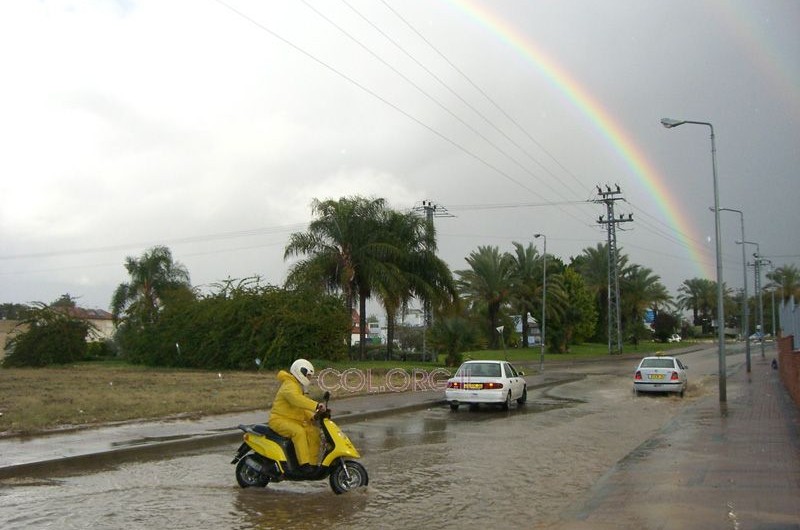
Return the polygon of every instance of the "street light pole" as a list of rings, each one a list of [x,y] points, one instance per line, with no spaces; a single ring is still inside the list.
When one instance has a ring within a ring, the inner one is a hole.
[[[771,291],[772,295],[772,340],[775,340],[775,291],[774,287]],[[765,258],[761,258],[760,263],[765,265],[769,265],[770,270],[775,270],[775,266],[772,264],[772,260]],[[762,328],[761,333],[762,333],[761,342],[761,352],[764,353],[764,336],[766,334]],[[761,327],[764,327],[763,321],[763,316],[761,322],[762,322]],[[763,308],[762,311],[763,314]]]
[[[763,315],[763,289],[761,286],[761,265],[766,261],[761,258],[760,251],[759,251],[754,255],[755,261],[755,266],[758,296],[759,307],[758,310],[760,330],[760,349],[762,358],[765,358],[765,348],[764,341],[765,331]]]
[[[545,349],[546,318],[546,271],[547,240],[546,235],[540,233],[533,236],[536,238],[542,237],[544,242],[543,249],[543,283],[542,306],[541,346],[540,353],[540,365],[539,369],[540,373],[543,372],[544,357]]]
[[[760,339],[760,344],[762,359],[765,355],[763,337],[764,333],[763,314],[763,301],[760,282],[760,245],[756,242],[741,240],[736,243],[744,245],[748,244],[756,247],[756,253],[754,253],[754,285],[755,293],[758,298],[758,318],[759,322],[757,326],[759,330],[761,341]]]
[[[725,328],[723,290],[722,257],[720,220],[719,197],[716,157],[715,135],[713,125],[708,122],[684,120],[678,120],[667,118],[661,118],[661,124],[666,128],[671,128],[686,124],[704,125],[710,128],[714,201],[716,253],[717,294],[718,342],[719,402],[727,402],[726,393]]]
[[[776,288],[775,284],[773,283],[771,291],[771,296],[772,308],[771,312],[772,320],[772,339],[774,343],[777,343],[776,323],[775,302],[775,294]],[[775,267],[770,260],[770,269],[773,274],[774,275]],[[773,278],[774,283],[774,277]]]
[[[743,321],[742,326],[744,338],[746,342],[746,369],[749,374],[751,371],[751,351],[749,337],[749,308],[747,282],[747,272],[746,253],[745,246],[742,244],[743,287]],[[743,242],[745,239],[745,233],[744,216],[741,210],[725,208],[720,208],[721,211],[726,211],[738,213],[741,221],[741,236]]]

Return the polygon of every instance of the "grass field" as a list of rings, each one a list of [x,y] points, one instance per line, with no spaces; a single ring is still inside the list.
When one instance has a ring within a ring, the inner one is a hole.
[[[0,369],[0,436],[33,433],[59,429],[127,421],[163,418],[191,417],[261,409],[268,410],[278,386],[276,372],[212,371],[146,368],[117,362],[96,362],[57,367],[30,369]],[[358,371],[369,371],[376,379],[401,369],[407,372],[440,368],[442,364],[379,361],[331,363],[315,361],[317,372],[329,367],[341,373],[353,368],[350,385],[346,383],[332,393],[336,396],[374,391],[366,385],[360,384]],[[540,353],[537,348],[467,352],[464,359],[506,358],[513,362],[538,361]],[[566,361],[594,358],[607,355],[607,345],[584,345],[569,354],[545,356],[545,362]],[[642,355],[687,345],[640,343],[638,350],[626,349],[626,353],[638,353]],[[320,399],[321,390],[315,387],[311,392],[311,398]],[[391,388],[402,388],[403,376],[397,373],[397,384]]]

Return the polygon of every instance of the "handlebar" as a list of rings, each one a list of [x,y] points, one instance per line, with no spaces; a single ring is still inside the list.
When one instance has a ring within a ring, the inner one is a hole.
[[[323,396],[323,400],[326,408],[325,412],[316,411],[312,419],[315,421],[320,423],[323,418],[331,419],[331,412],[328,407],[328,403],[331,396],[330,391],[326,390]]]
[[[331,417],[331,413],[330,409],[328,409],[324,412],[318,411],[313,415],[312,419],[314,422],[321,423],[322,419],[326,418],[330,419]]]

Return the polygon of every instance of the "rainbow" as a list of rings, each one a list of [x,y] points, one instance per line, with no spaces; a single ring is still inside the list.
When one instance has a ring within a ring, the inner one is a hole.
[[[799,81],[796,52],[783,53],[776,41],[774,28],[767,24],[753,24],[754,20],[769,18],[769,4],[736,0],[713,0],[715,13],[721,20],[721,25],[727,29],[738,45],[739,53],[749,59],[749,63],[760,71],[760,76],[766,84],[772,86],[775,97],[782,98],[786,106],[796,116],[800,116],[800,98],[798,94]],[[790,25],[797,26],[800,21],[800,11],[794,11]]]
[[[700,243],[703,239],[685,220],[690,218],[682,212],[679,203],[665,184],[665,179],[661,177],[642,151],[626,132],[591,94],[552,59],[546,56],[527,36],[523,35],[505,21],[484,7],[476,5],[467,0],[449,0],[452,4],[480,25],[485,27],[529,60],[545,77],[551,84],[566,96],[569,100],[591,123],[628,167],[632,170],[640,183],[653,198],[666,219],[675,231],[678,238],[688,251],[690,260],[697,268],[699,274],[706,278],[716,278],[713,263],[706,257],[705,250]]]

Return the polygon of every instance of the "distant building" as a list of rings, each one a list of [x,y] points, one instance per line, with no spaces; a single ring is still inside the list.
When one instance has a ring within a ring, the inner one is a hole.
[[[419,327],[424,326],[425,322],[424,310],[412,308],[407,310],[402,314],[401,319],[401,324],[413,327]]]
[[[538,321],[528,313],[526,315],[528,319],[528,346],[532,346],[536,344],[541,344],[541,333],[538,322]],[[516,332],[521,338],[522,330],[522,317],[519,315],[511,315],[514,322]]]
[[[385,343],[385,327],[381,326],[380,322],[370,321],[366,322],[367,327],[365,336],[368,344],[380,344]],[[359,313],[353,309],[352,316],[351,341],[354,345],[359,343],[360,339]]]
[[[94,328],[87,337],[87,342],[92,342],[108,340],[112,339],[116,330],[111,313],[98,309],[87,309],[76,307],[68,307],[67,312],[71,317],[88,321]],[[0,320],[0,360],[5,356],[5,347],[7,339],[14,334],[25,330],[25,327],[18,328],[20,320]]]
[[[99,309],[86,309],[78,307],[71,307],[66,310],[71,317],[88,321],[95,328],[87,339],[87,341],[100,341],[112,339],[116,329],[113,320],[112,314],[106,311]]]

